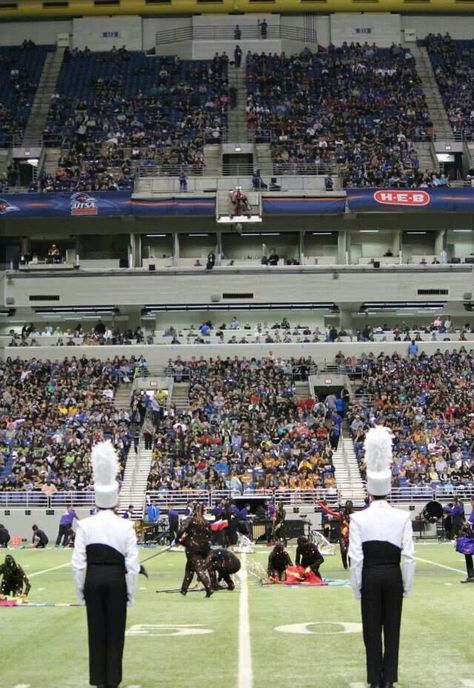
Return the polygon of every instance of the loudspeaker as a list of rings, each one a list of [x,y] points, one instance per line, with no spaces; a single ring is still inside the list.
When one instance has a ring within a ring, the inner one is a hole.
[[[215,303],[220,301],[221,297],[219,294],[212,294],[211,297],[211,301]]]
[[[151,271],[155,271],[156,269],[156,268],[155,264],[149,264],[148,268],[150,272]]]
[[[119,261],[119,267],[122,268],[128,268],[129,266],[128,258],[120,258]]]
[[[471,292],[467,292],[463,294],[463,300],[466,301],[471,301],[472,299],[472,294]]]
[[[380,261],[374,261],[373,263],[373,267],[377,269],[380,268]]]

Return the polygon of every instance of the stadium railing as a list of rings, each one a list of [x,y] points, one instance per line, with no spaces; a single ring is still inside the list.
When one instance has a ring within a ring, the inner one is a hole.
[[[211,490],[203,489],[181,490],[148,490],[147,498],[157,501],[162,507],[176,506],[181,508],[191,501],[197,500],[207,505],[212,505],[223,499],[245,498],[250,500],[255,498],[269,500],[275,499],[290,507],[315,505],[317,501],[324,499],[333,504],[343,502],[350,497],[350,487],[345,485],[342,492],[341,485],[336,488],[318,488],[310,490],[289,489],[263,490],[248,489],[238,490]],[[92,507],[94,503],[94,492],[89,490],[79,492],[69,491],[59,492],[49,498],[39,491],[12,491],[0,492],[0,508],[61,508],[72,504],[77,507]],[[466,486],[438,485],[432,486],[428,484],[421,486],[409,486],[393,488],[388,500],[395,504],[420,504],[433,500],[447,502],[457,496],[462,500],[468,500],[474,496],[474,484]]]
[[[238,42],[245,40],[262,40],[260,27],[256,21],[254,25],[240,25],[240,38],[235,40],[234,26],[191,26],[165,30],[156,32],[155,37],[157,46],[192,40],[217,40],[222,41],[226,40]],[[316,33],[310,29],[307,30],[301,27],[267,24],[266,40],[277,40],[281,39],[303,41],[307,43],[317,43]]]

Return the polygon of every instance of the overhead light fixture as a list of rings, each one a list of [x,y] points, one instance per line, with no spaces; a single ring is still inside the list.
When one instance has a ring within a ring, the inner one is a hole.
[[[88,315],[86,314],[98,316],[96,315],[106,314],[115,315],[120,313],[120,309],[115,306],[60,306],[56,307],[53,306],[49,307],[40,307],[34,308],[35,313],[47,315],[67,315],[69,314]]]
[[[157,313],[189,311],[189,312],[208,311],[219,311],[246,310],[258,311],[279,310],[327,310],[333,312],[337,312],[338,308],[334,302],[307,302],[303,303],[299,302],[290,304],[280,302],[274,303],[230,303],[208,304],[156,304],[144,306],[141,311],[142,316],[149,316]]]
[[[210,235],[207,233],[191,233],[187,235],[191,237],[206,237]]]
[[[162,233],[158,233],[160,234],[146,234],[146,237],[155,238],[161,237],[159,238],[161,238],[169,236],[169,235]]]
[[[473,229],[454,229],[453,232],[460,233],[470,233],[474,231]]]
[[[372,234],[375,233],[379,233],[379,230],[362,229],[361,228],[360,233],[368,233]]]
[[[334,234],[334,232],[312,232],[312,236],[328,236]]]
[[[428,233],[425,231],[406,231],[406,234],[415,235],[424,235]]]
[[[241,147],[237,145],[236,145],[234,149],[236,153],[237,152],[241,152]]]

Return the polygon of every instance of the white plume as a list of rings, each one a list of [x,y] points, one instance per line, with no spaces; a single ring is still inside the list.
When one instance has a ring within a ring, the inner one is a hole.
[[[392,435],[389,428],[382,426],[378,426],[371,429],[367,432],[364,445],[365,449],[365,456],[367,471],[374,472],[386,471],[390,466],[392,462]]]
[[[116,453],[110,441],[97,443],[93,448],[91,454],[91,458],[94,480],[95,485],[100,485],[107,486],[115,482],[118,471],[118,461]]]

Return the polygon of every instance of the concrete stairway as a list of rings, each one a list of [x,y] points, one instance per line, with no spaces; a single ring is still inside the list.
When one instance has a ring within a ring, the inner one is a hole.
[[[123,513],[127,509],[129,505],[133,505],[133,510],[134,518],[141,519],[145,504],[148,478],[150,471],[152,459],[152,451],[143,449],[144,445],[141,440],[139,450],[136,454],[132,446],[129,452],[119,498],[119,512]]]
[[[339,494],[340,501],[343,502],[348,499],[353,500],[356,505],[362,504],[366,495],[366,491],[361,478],[360,473],[351,438],[345,438],[342,434],[338,448],[333,455],[333,462],[335,469],[336,484]]]
[[[175,382],[173,386],[172,403],[174,403],[178,411],[182,411],[186,409],[188,404],[188,396],[189,384],[181,382],[180,384]]]
[[[54,173],[58,166],[58,161],[61,155],[61,148],[45,148],[45,155],[43,165],[43,171],[47,174],[54,174]]]
[[[221,144],[208,144],[204,146],[204,156],[205,168],[204,172],[205,176],[221,176],[222,172],[222,167]]]
[[[439,90],[427,50],[423,47],[414,46],[410,46],[410,50],[415,59],[416,69],[417,73],[421,80],[422,88],[424,92],[433,125],[436,138],[444,140],[453,140],[453,134],[445,108]]]
[[[229,109],[228,122],[228,134],[227,139],[229,143],[245,143],[248,139],[245,113],[246,101],[245,69],[244,65],[237,69],[230,65],[228,73],[229,83],[229,87],[235,87],[237,92],[236,107],[233,109]]]
[[[266,143],[261,143],[255,145],[256,151],[256,163],[255,167],[260,170],[261,175],[267,184],[270,180],[266,178],[273,175],[273,164],[271,155],[270,144]]]
[[[9,162],[9,149],[7,148],[5,149],[0,149],[0,175],[6,175],[7,173],[8,166]]]
[[[130,401],[132,389],[132,383],[127,384],[121,384],[117,389],[116,394],[114,398],[114,405],[120,410],[130,411]]]
[[[422,171],[435,172],[439,172],[439,164],[435,157],[434,152],[434,148],[432,142],[416,142],[415,147],[418,155],[419,165],[419,169]]]
[[[64,54],[64,48],[56,48],[55,52],[51,52],[47,55],[38,87],[33,104],[25,130],[22,143],[23,147],[37,145],[41,142],[43,133],[51,103],[51,97],[55,93],[57,81],[63,60]]]
[[[295,394],[296,400],[302,400],[307,399],[311,397],[310,389],[308,381],[296,381],[295,384]]]

